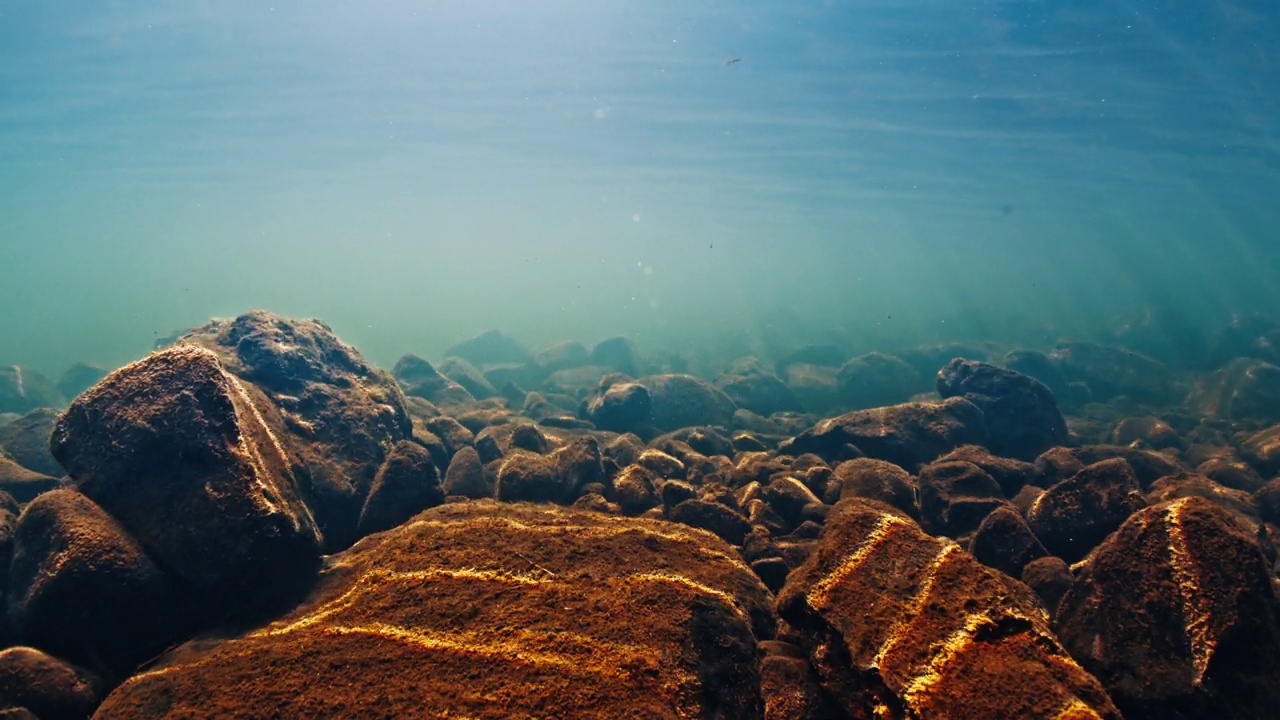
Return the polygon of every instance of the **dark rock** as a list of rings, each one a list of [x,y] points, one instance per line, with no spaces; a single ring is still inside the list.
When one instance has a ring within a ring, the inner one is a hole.
[[[1031,561],[1048,555],[1047,551],[1031,530],[1022,516],[1013,506],[1006,504],[994,509],[980,524],[970,543],[970,551],[980,562],[1016,578],[1020,576],[1024,567]]]
[[[751,563],[751,568],[771,592],[779,592],[784,585],[790,569],[785,561],[779,557],[759,559]]]
[[[1067,562],[1056,556],[1048,555],[1030,561],[1023,566],[1020,580],[1034,591],[1051,617],[1055,615],[1061,600],[1073,585],[1073,577]]]
[[[877,500],[888,504],[915,518],[919,517],[917,480],[902,468],[890,462],[868,458],[860,458],[843,462],[836,466],[833,479],[828,484],[823,501],[833,505],[838,501],[853,497]]]
[[[761,662],[761,688],[765,706],[764,717],[768,720],[844,720],[848,717],[837,707],[820,685],[820,681],[807,659],[803,650],[788,643],[776,641],[761,642],[764,657]]]
[[[360,515],[358,529],[362,536],[389,529],[403,523],[419,512],[444,502],[445,498],[438,471],[426,449],[409,439],[397,443],[379,471],[371,487]]]
[[[12,459],[25,468],[48,476],[61,477],[65,471],[50,452],[50,438],[59,413],[51,408],[41,408],[31,411],[14,421],[0,428],[0,444]]]
[[[1049,354],[1069,381],[1079,381],[1087,384],[1095,399],[1104,400],[1123,395],[1139,402],[1161,405],[1175,403],[1183,393],[1176,375],[1160,362],[1127,349],[1085,342],[1061,343]]]
[[[1020,489],[1017,494],[1010,499],[1011,504],[1015,507],[1024,518],[1028,515],[1030,509],[1039,498],[1045,491],[1042,487],[1027,485]]]
[[[987,473],[972,463],[960,461],[933,462],[922,468],[919,477],[919,499],[923,526],[931,533],[957,538],[976,530],[988,514],[1005,503],[999,484]]]
[[[668,453],[654,449],[646,449],[637,456],[633,462],[647,468],[660,478],[667,479],[677,478],[682,479],[686,477],[686,468],[683,462]]]
[[[1041,382],[1048,387],[1061,404],[1069,395],[1068,388],[1068,381],[1054,360],[1042,352],[1033,350],[1018,349],[1008,352],[1003,358],[1002,363],[1005,368],[1031,377]]]
[[[765,442],[755,435],[749,432],[739,432],[734,434],[732,438],[733,448],[736,452],[760,452],[769,450]]]
[[[15,527],[7,609],[19,640],[116,678],[127,676],[140,664],[183,636],[200,620],[201,607],[176,589],[170,578],[153,563],[139,543],[99,505],[72,489],[59,489],[40,496],[26,507]]]
[[[1087,466],[1068,479],[1055,484],[1036,500],[1028,512],[1028,524],[1049,552],[1071,563],[1081,560],[1132,514],[1146,505],[1136,477],[1128,463],[1121,459],[1110,459]]]
[[[1103,445],[1091,445],[1072,449],[1073,455],[1086,466],[1111,459],[1123,459],[1130,465],[1141,487],[1148,488],[1156,479],[1188,470],[1174,456],[1144,448]]]
[[[793,454],[812,452],[831,462],[839,461],[846,445],[853,445],[870,457],[886,460],[911,471],[964,444],[981,444],[987,436],[982,413],[975,405],[961,398],[952,398],[939,402],[918,402],[888,407],[857,411],[823,421],[780,447],[779,451]]]
[[[518,501],[569,503],[575,499],[555,463],[549,457],[540,454],[517,450],[509,454],[502,460],[497,475],[496,497],[503,502],[520,502]]]
[[[764,416],[768,416],[778,412],[800,411],[801,404],[789,386],[775,375],[763,372],[755,372],[746,374],[732,374],[719,376],[714,385],[725,393],[735,404],[738,408],[745,408]]]
[[[490,330],[481,334],[456,344],[446,350],[445,355],[460,358],[478,366],[493,364],[515,363],[519,364],[532,363],[535,357],[523,346],[497,330]]]
[[[405,355],[399,359],[393,369],[394,377],[407,395],[425,399],[435,404],[448,406],[475,402],[475,398],[459,384],[443,375],[427,361],[414,355]]]
[[[614,489],[616,501],[624,514],[631,515],[638,515],[661,504],[658,489],[661,481],[653,472],[640,465],[630,465],[622,470],[614,480]]]
[[[633,432],[643,436],[651,435],[654,431],[654,420],[652,399],[649,390],[641,384],[630,382],[621,382],[607,386],[602,386],[592,398],[587,401],[585,413],[586,418],[599,429],[622,433]]]
[[[976,405],[983,413],[987,429],[987,445],[993,454],[1031,460],[1048,448],[1064,443],[1067,438],[1066,424],[1052,393],[1046,385],[1029,376],[993,365],[956,358],[937,373],[937,390],[943,398],[962,397]]]
[[[544,380],[541,389],[549,394],[570,397],[578,401],[586,399],[599,388],[622,382],[633,381],[630,375],[611,372],[609,368],[601,366],[585,366],[558,371],[551,374]]]
[[[1158,418],[1148,416],[1126,418],[1117,424],[1111,433],[1110,440],[1115,445],[1129,445],[1135,442],[1139,442],[1148,447],[1158,450],[1170,448],[1182,448],[1185,444],[1176,431],[1166,422]]]
[[[783,476],[772,481],[762,488],[761,495],[775,513],[784,520],[788,527],[793,528],[802,522],[801,514],[805,507],[814,503],[821,505],[822,501],[800,480],[790,476]]]
[[[0,413],[27,413],[36,408],[60,408],[66,406],[66,400],[58,390],[53,381],[41,373],[15,365],[7,367],[0,367]]]
[[[671,521],[710,531],[732,545],[741,545],[751,530],[751,524],[741,514],[722,504],[699,499],[689,499],[678,504],[669,510],[667,517]]]
[[[784,375],[790,367],[799,364],[816,365],[837,368],[850,356],[847,349],[835,344],[811,344],[800,347],[784,356],[777,364],[777,372]]]
[[[1280,472],[1280,423],[1247,436],[1241,443],[1239,447],[1242,458],[1254,466],[1261,473],[1266,476]]]
[[[524,450],[541,454],[547,453],[550,448],[547,438],[540,432],[536,426],[528,425],[520,425],[515,428],[510,437],[510,448]]]
[[[630,433],[624,433],[606,443],[602,449],[602,453],[606,459],[613,461],[619,468],[636,462],[645,450],[643,441],[635,435]]]
[[[5,458],[0,458],[0,492],[6,492],[20,503],[29,502],[40,494],[59,487],[60,481],[56,478],[29,470],[12,460]]]
[[[1189,394],[1185,404],[1195,414],[1206,417],[1265,422],[1280,422],[1280,366],[1256,359],[1242,357],[1234,360],[1214,373],[1199,378]]]
[[[1037,474],[1046,485],[1053,485],[1072,476],[1086,465],[1075,453],[1072,448],[1064,447],[1056,447],[1045,451],[1034,462]]]
[[[604,485],[608,480],[603,460],[603,455],[598,441],[594,436],[584,435],[576,438],[551,453],[550,459],[557,467],[568,498],[576,497],[585,486],[595,484]]]
[[[564,341],[545,348],[534,355],[534,363],[546,373],[588,365],[590,361],[590,354],[588,350],[582,343],[575,341]]]
[[[963,461],[972,463],[991,475],[998,483],[1004,496],[1012,498],[1026,485],[1040,483],[1041,477],[1034,464],[1010,458],[997,457],[984,447],[977,445],[964,445],[938,458],[938,462],[955,461]]]
[[[310,512],[298,496],[291,460],[244,384],[223,369],[213,352],[191,345],[177,345],[116,371],[74,401],[53,430],[52,451],[72,477],[75,487],[112,515],[160,566],[173,575],[201,601],[213,619],[225,614],[242,615],[290,598],[310,583],[319,562],[321,537]]]
[[[896,356],[876,352],[872,352],[849,360],[840,367],[836,377],[839,395],[846,408],[854,410],[879,407],[904,402],[913,395],[928,388],[928,383],[915,368]]]
[[[945,343],[937,345],[928,345],[906,348],[896,351],[896,355],[917,371],[926,389],[929,385],[929,381],[936,375],[937,370],[955,358],[963,358],[981,361],[986,360],[988,354],[980,348],[960,343]]]
[[[927,536],[910,520],[855,499],[839,502],[828,521],[826,531],[807,561],[790,575],[778,599],[779,614],[797,633],[824,687],[849,717],[869,717],[868,707],[894,708],[893,717],[931,717],[976,720],[1014,718],[1094,717],[1118,720],[1120,716],[1099,684],[1073,661],[1055,638],[1036,598],[1023,586],[984,566],[954,544]]]
[[[644,377],[638,382],[647,389],[652,402],[653,423],[660,430],[670,431],[687,427],[705,425],[716,425],[727,426],[737,408],[729,397],[706,382],[690,375],[669,374]]]
[[[360,510],[378,469],[397,442],[411,437],[413,430],[404,395],[392,376],[368,362],[356,349],[340,341],[326,324],[316,320],[292,320],[256,310],[228,321],[215,321],[192,331],[181,342],[201,346],[213,352],[227,371],[253,386],[245,388],[291,458],[298,488],[322,532],[326,551],[333,552],[354,542]]]
[[[697,497],[697,489],[690,484],[679,480],[665,480],[662,484],[660,493],[663,507],[669,510],[680,503]]]
[[[441,416],[429,420],[426,424],[427,429],[444,443],[445,448],[450,457],[463,448],[475,444],[475,434],[452,417],[446,416]]]
[[[837,380],[838,368],[812,364],[792,364],[786,368],[786,383],[805,412],[816,414],[823,414],[841,409],[843,405]]]
[[[690,428],[684,435],[684,440],[693,450],[704,455],[711,456],[720,455],[728,457],[734,455],[734,447],[731,440],[710,427]]]
[[[1259,519],[1258,512],[1250,493],[1225,487],[1202,475],[1195,473],[1181,473],[1156,480],[1150,487],[1144,498],[1149,506],[1186,497],[1197,496],[1211,501],[1256,523]]]
[[[1128,719],[1178,717],[1264,717],[1272,715],[1280,700],[1280,609],[1267,564],[1253,536],[1238,525],[1231,513],[1199,497],[1190,497],[1140,510],[1098,548],[1077,572],[1076,580],[1057,611],[1056,621],[1059,637],[1077,659],[1103,682]]]
[[[9,571],[14,548],[14,537],[21,508],[12,496],[0,490],[0,600],[4,600],[4,594],[8,586]],[[9,634],[7,608],[0,606],[0,644],[8,644]]]
[[[1275,332],[1280,331],[1280,324],[1275,319],[1259,314],[1238,314],[1231,318],[1228,324],[1215,334],[1210,344],[1207,361],[1210,369],[1216,369],[1239,357],[1254,358],[1273,363],[1280,363],[1280,347],[1274,341]]]
[[[1245,462],[1229,458],[1218,457],[1208,459],[1196,466],[1196,472],[1206,476],[1223,486],[1248,492],[1255,492],[1265,484],[1265,479],[1255,470]]]
[[[161,659],[163,671],[138,675],[115,690],[98,710],[97,720],[149,720],[186,713],[210,717],[310,718],[342,715],[402,718],[457,716],[483,720],[509,720],[513,713],[548,718],[596,717],[609,718],[689,717],[716,720],[761,720],[757,641],[773,637],[775,623],[769,592],[729,546],[708,533],[667,523],[616,517],[600,513],[482,502],[444,505],[333,558],[308,601],[268,627],[220,641],[192,642]]]
[[[500,394],[479,369],[460,357],[447,357],[438,364],[438,371],[447,378],[460,385],[477,401],[500,396]]]
[[[83,362],[78,362],[62,374],[57,384],[58,391],[63,398],[72,399],[98,382],[108,373],[107,368]]]
[[[601,341],[593,347],[590,354],[589,361],[593,365],[606,367],[612,371],[622,373],[632,377],[639,377],[641,370],[641,365],[638,354],[630,340],[624,337],[615,337]]]
[[[19,646],[0,650],[0,708],[12,708],[14,714],[5,715],[16,720],[32,718],[39,720],[83,720],[91,715],[102,697],[102,681],[89,672],[30,647]],[[26,716],[20,713],[21,708],[27,710]]]
[[[455,454],[451,460],[444,478],[443,487],[446,496],[461,496],[476,499],[494,497],[496,487],[488,478],[477,450],[472,447],[464,447]]]

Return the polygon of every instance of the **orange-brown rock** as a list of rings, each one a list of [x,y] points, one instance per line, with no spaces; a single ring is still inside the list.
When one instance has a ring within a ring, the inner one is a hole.
[[[1070,658],[1049,629],[1048,618],[1029,589],[980,563],[953,543],[928,536],[910,519],[855,499],[840,502],[828,519],[822,541],[806,563],[792,573],[778,599],[780,616],[801,635],[824,686],[851,718],[945,718],[971,720],[1018,718],[1120,718],[1101,685]]]
[[[757,641],[772,635],[774,621],[767,591],[727,544],[708,533],[665,522],[623,518],[550,506],[508,505],[484,501],[439,506],[388,532],[368,537],[346,552],[332,557],[309,601],[273,624],[226,640],[188,643],[118,688],[97,711],[96,718],[224,717],[251,718],[355,717],[580,718],[758,718],[762,716]]]
[[[19,646],[0,650],[0,718],[37,718],[41,720],[81,720],[89,716],[101,696],[100,680],[88,672],[31,647]]]
[[[1272,718],[1280,704],[1280,607],[1262,551],[1249,531],[1229,510],[1194,495],[1138,511],[1078,566],[1075,582],[1060,604],[1055,623],[1063,643],[1081,663],[1101,679],[1129,720],[1164,718]]]

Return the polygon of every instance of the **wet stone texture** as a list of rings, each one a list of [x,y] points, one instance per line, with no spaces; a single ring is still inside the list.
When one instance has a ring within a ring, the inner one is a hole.
[[[1280,705],[1280,603],[1252,528],[1228,511],[1201,497],[1189,497],[1146,508],[1133,515],[1080,565],[1073,585],[1061,602],[1055,622],[1062,641],[1076,659],[1099,677],[1129,720],[1164,718],[1273,718]]]
[[[791,575],[778,598],[779,615],[799,634],[824,688],[850,717],[987,719],[1006,718],[1120,718],[1118,712],[1097,680],[1081,669],[1056,640],[1034,595],[1024,586],[984,566],[954,544],[925,535],[909,518],[854,499],[840,502],[831,515],[817,551]]]
[[[316,589],[302,606],[268,626],[230,639],[189,643],[116,689],[94,715],[101,720],[176,717],[295,718],[314,717],[516,717],[717,718],[743,720],[763,717],[757,641],[772,638],[775,623],[768,593],[727,544],[708,533],[668,523],[615,517],[548,506],[500,505],[491,501],[438,507],[391,531],[367,538],[347,552],[331,557]]]

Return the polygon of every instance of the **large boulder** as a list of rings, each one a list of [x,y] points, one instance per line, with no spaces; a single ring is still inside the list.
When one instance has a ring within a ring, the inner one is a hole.
[[[529,350],[514,340],[497,330],[490,330],[451,346],[444,355],[461,358],[477,366],[514,363],[524,364],[533,362],[534,356]]]
[[[953,543],[930,537],[906,517],[854,498],[837,504],[815,552],[790,575],[778,598],[779,615],[799,635],[822,683],[850,717],[871,717],[870,708],[881,708],[878,717],[901,719],[928,717],[974,720],[1013,718],[1120,718],[1119,714],[1098,682],[1075,663],[1055,638],[1039,602],[1026,587],[984,566]]]
[[[919,500],[922,526],[931,533],[956,538],[972,533],[990,512],[1006,504],[1000,486],[994,478],[975,464],[965,461],[932,462],[922,468],[919,475]]]
[[[1137,478],[1126,460],[1116,458],[1095,463],[1082,469],[1069,478],[1053,485],[1032,504],[1027,516],[1028,524],[1047,550],[1070,563],[1078,561],[1120,526],[1133,513],[1146,506]]]
[[[40,373],[17,365],[0,368],[0,413],[25,413],[37,408],[57,408],[65,406],[66,401],[52,380]]]
[[[389,529],[404,522],[420,511],[444,503],[445,497],[438,471],[426,449],[414,441],[402,440],[397,444],[376,476],[362,509],[358,525],[360,534],[364,535]]]
[[[49,476],[58,477],[63,474],[63,469],[50,452],[50,438],[59,413],[51,408],[40,408],[31,411],[10,423],[0,427],[0,444],[12,459],[29,470]]]
[[[350,545],[357,537],[356,523],[375,476],[396,443],[412,436],[412,424],[403,394],[392,375],[373,366],[354,348],[340,341],[327,325],[317,320],[292,320],[256,310],[229,321],[215,321],[189,332],[180,342],[198,345],[214,353],[229,373],[253,385],[262,394],[252,393],[260,406],[269,404],[275,411],[263,414],[283,421],[274,428],[280,442],[288,448],[299,489],[323,533],[326,551],[332,552]]]
[[[81,393],[101,380],[110,371],[104,367],[84,362],[78,362],[63,373],[56,386],[63,398],[73,399]]]
[[[610,378],[604,378],[594,393],[583,403],[583,415],[597,428],[618,433],[634,432],[644,437],[655,433],[652,399],[649,390],[639,383],[627,381],[610,382]]]
[[[996,455],[1031,460],[1050,447],[1065,443],[1068,437],[1067,427],[1053,394],[1045,384],[1027,375],[986,363],[956,358],[938,372],[936,384],[938,393],[944,398],[960,396],[970,401],[983,411],[988,435],[987,447]]]
[[[319,584],[304,605],[266,627],[219,642],[193,642],[163,657],[155,668],[123,683],[101,706],[95,718],[141,720],[189,715],[244,718],[311,717],[426,717],[511,718],[513,709],[532,717],[614,717],[749,720],[762,717],[757,641],[772,636],[774,620],[767,591],[727,544],[708,533],[668,523],[539,506],[478,503],[443,505],[392,531],[373,536],[330,560]]]
[[[912,395],[927,389],[928,383],[915,368],[896,356],[878,352],[873,352],[850,359],[842,365],[836,376],[839,395],[846,407],[854,410],[884,406],[907,401]]]
[[[1128,349],[1086,342],[1066,342],[1058,345],[1049,354],[1067,380],[1085,383],[1096,400],[1107,400],[1123,395],[1140,402],[1158,405],[1176,402],[1183,394],[1177,374],[1158,361]]]
[[[91,714],[102,696],[102,681],[91,673],[31,647],[19,646],[0,650],[0,717],[22,720],[27,717],[42,720],[83,720]]]
[[[19,464],[15,461],[4,457],[0,457],[0,491],[7,493],[21,503],[29,502],[42,493],[57,488],[61,482],[56,478],[29,470]]]
[[[290,597],[309,583],[318,567],[321,537],[309,510],[299,497],[290,459],[277,432],[264,419],[264,409],[254,402],[249,388],[223,368],[216,354],[192,345],[177,345],[119,369],[77,398],[57,423],[52,439],[52,452],[66,468],[76,488],[110,513],[157,563],[171,573],[214,615],[245,613]]]
[[[853,446],[867,456],[892,462],[912,472],[941,455],[963,445],[983,443],[987,437],[982,411],[964,398],[951,398],[940,402],[920,402],[856,411],[822,421],[783,445],[778,451],[794,455],[814,453],[831,463],[845,458],[848,446]]]
[[[190,601],[152,561],[139,543],[103,509],[80,493],[68,488],[42,494],[25,508],[15,528],[7,608],[20,642],[30,644],[114,678],[126,676],[139,664],[174,643],[201,620],[199,604]]]
[[[1199,378],[1187,398],[1186,405],[1193,412],[1203,417],[1266,422],[1280,422],[1280,366],[1253,358],[1238,358],[1213,373]]]
[[[393,369],[393,375],[406,395],[427,400],[437,405],[453,405],[473,403],[476,399],[461,385],[442,374],[427,361],[415,355],[409,354],[399,358]]]
[[[778,412],[789,412],[798,411],[802,408],[794,393],[780,378],[760,367],[753,366],[720,376],[715,383],[716,387],[723,391],[739,408],[746,409],[766,417]]]
[[[1257,718],[1273,716],[1280,703],[1280,605],[1267,564],[1252,529],[1227,510],[1199,497],[1187,497],[1138,511],[1079,566],[1073,586],[1061,602],[1055,621],[1059,636],[1075,658],[1098,677],[1130,720],[1165,718]]]
[[[637,381],[648,390],[652,403],[653,422],[660,431],[669,431],[693,426],[708,425],[728,426],[737,408],[726,394],[705,381],[688,374],[667,374],[646,377]]]

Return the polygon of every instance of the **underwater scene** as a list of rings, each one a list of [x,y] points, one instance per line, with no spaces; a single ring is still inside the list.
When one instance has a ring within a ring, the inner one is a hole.
[[[976,0],[646,0],[371,0],[0,2],[0,595],[0,719],[280,719],[1119,720],[1280,718],[1280,5],[1255,0]]]

